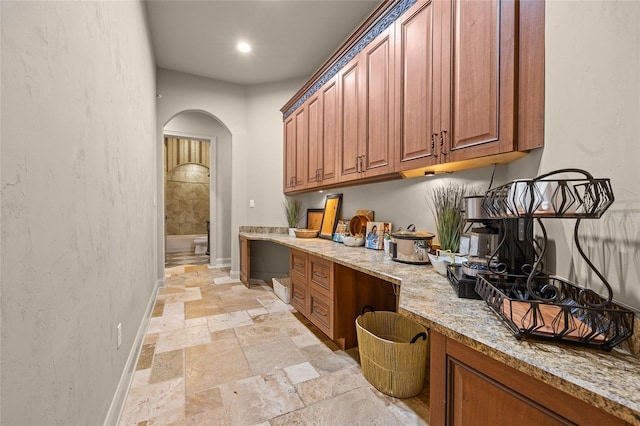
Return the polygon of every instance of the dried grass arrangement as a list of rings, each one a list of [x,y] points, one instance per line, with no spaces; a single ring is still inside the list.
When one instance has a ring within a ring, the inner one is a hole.
[[[433,188],[431,198],[432,204],[431,208],[436,222],[436,229],[440,245],[440,250],[446,251],[457,252],[459,248],[460,238],[463,232],[465,222],[462,210],[463,206],[463,200],[468,192],[468,188],[466,184],[456,183],[452,182]]]
[[[298,200],[291,197],[287,197],[283,203],[283,207],[289,228],[296,228],[301,218],[302,214],[302,203]]]

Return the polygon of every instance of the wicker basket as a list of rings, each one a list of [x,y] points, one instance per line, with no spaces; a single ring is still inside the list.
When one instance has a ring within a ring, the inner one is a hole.
[[[425,372],[428,355],[428,347],[427,330],[419,324],[394,312],[379,311],[364,313],[356,318],[356,328],[361,364],[364,377],[377,389],[381,392],[394,397],[405,398],[412,397],[420,393],[424,385]]]

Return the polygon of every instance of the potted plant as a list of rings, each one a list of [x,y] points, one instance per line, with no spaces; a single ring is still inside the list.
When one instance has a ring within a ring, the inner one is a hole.
[[[467,188],[466,184],[452,183],[435,187],[432,191],[432,210],[436,223],[436,229],[440,245],[440,250],[455,253],[459,250],[460,240],[463,230],[465,221],[462,213],[463,204],[463,200],[467,193]]]
[[[291,197],[287,197],[283,203],[283,207],[284,209],[287,222],[289,229],[289,236],[295,236],[295,230],[301,217],[302,211],[302,203],[298,200]]]

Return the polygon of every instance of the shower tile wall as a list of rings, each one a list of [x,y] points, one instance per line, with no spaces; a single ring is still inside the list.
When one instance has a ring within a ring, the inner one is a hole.
[[[167,235],[184,235],[207,234],[206,223],[209,217],[209,168],[196,164],[184,164],[176,167],[166,174],[165,196],[166,210],[166,229]]]

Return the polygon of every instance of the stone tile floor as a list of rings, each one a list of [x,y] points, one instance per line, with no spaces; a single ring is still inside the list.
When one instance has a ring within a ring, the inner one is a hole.
[[[204,265],[209,263],[209,255],[203,254],[195,254],[192,252],[169,252],[165,254],[165,268],[170,268],[178,266],[197,265]]]
[[[427,388],[415,398],[397,399],[382,394],[363,378],[359,364],[357,348],[343,351],[291,307],[276,297],[270,286],[263,282],[254,282],[250,289],[229,277],[229,269],[208,269],[204,266],[180,266],[168,270],[167,286],[160,289],[119,424],[124,425],[287,425],[291,424],[318,425],[426,425],[429,414]]]

